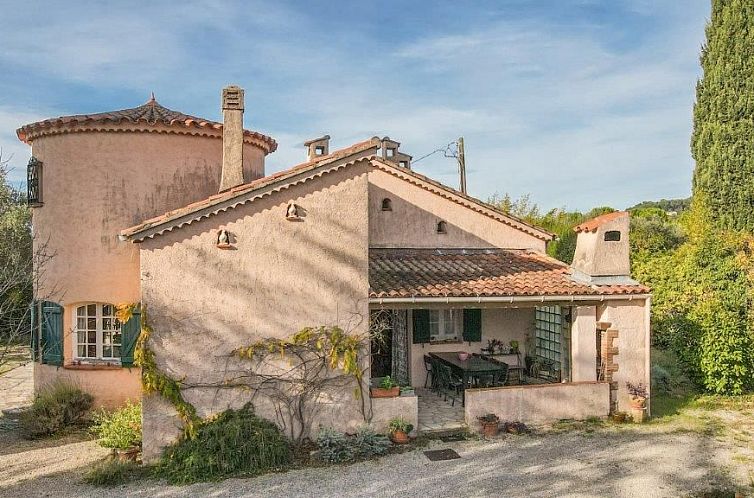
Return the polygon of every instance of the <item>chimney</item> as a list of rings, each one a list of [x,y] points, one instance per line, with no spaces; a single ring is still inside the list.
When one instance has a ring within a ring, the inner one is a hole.
[[[629,233],[629,212],[615,212],[603,215],[578,225],[574,229],[577,233],[576,247],[572,267],[577,273],[573,276],[598,284],[621,283],[630,282]]]
[[[329,145],[330,135],[324,135],[324,136],[306,141],[303,146],[307,147],[307,161],[312,161],[316,159],[321,156],[329,155]]]
[[[224,191],[244,183],[243,170],[243,134],[244,90],[237,86],[232,85],[223,89],[222,94],[223,128],[223,158],[220,191]]]
[[[405,168],[410,169],[412,156],[399,151],[400,143],[389,138],[389,137],[385,137],[381,140],[382,158],[385,160]]]

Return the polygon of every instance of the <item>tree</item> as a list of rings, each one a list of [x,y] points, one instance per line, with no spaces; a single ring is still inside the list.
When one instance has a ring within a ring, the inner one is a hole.
[[[3,160],[0,153],[0,370],[7,361],[11,350],[20,343],[27,343],[30,330],[29,305],[32,299],[33,287],[33,256],[31,228],[31,214],[22,193],[10,185],[7,179],[7,168],[8,160]]]
[[[694,203],[704,203],[712,226],[723,229],[754,231],[754,130],[754,4],[749,0],[713,0],[711,18],[706,30],[707,40],[702,49],[701,60],[704,77],[697,83],[692,142],[692,154],[696,162],[693,183]]]

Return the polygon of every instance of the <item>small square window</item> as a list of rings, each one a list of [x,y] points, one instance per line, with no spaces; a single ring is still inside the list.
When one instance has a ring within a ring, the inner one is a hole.
[[[315,147],[315,154],[318,155],[323,155],[325,151],[325,147],[320,145]]]
[[[620,241],[621,239],[621,232],[616,230],[611,230],[613,231],[606,231],[604,237],[604,241]]]
[[[395,155],[396,149],[394,148],[387,148],[386,153],[387,153],[387,157],[394,157]]]

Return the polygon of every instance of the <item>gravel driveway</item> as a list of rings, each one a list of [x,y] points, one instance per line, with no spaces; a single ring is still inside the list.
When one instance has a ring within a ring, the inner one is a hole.
[[[79,442],[46,449],[43,455],[37,454],[40,450],[0,455],[0,496],[18,497],[43,496],[67,497],[80,496],[137,496],[150,497],[199,496],[214,497],[237,496],[259,496],[342,497],[346,496],[467,497],[504,496],[677,497],[715,489],[733,489],[733,483],[724,467],[729,461],[729,454],[721,441],[712,436],[642,429],[607,429],[588,432],[581,430],[556,433],[503,437],[493,441],[474,440],[448,443],[433,440],[431,448],[454,448],[463,458],[432,463],[418,450],[352,465],[305,469],[251,479],[231,479],[221,482],[174,488],[151,480],[114,488],[93,488],[81,483],[81,476],[86,467],[103,453],[91,442]],[[39,465],[31,464],[39,458],[43,458]]]

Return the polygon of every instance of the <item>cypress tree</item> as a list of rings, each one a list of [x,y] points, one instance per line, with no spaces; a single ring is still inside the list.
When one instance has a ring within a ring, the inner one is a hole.
[[[713,228],[754,231],[754,0],[712,0],[711,18],[706,29],[707,40],[701,52],[702,79],[697,83],[692,144],[692,155],[696,162],[693,184],[694,203],[703,202]]]

